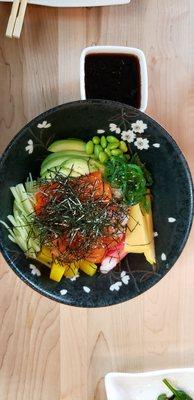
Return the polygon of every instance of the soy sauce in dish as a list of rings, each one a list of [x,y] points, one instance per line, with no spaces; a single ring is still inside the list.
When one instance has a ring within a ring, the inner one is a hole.
[[[136,108],[140,108],[141,100],[141,80],[139,58],[132,54],[110,53],[93,53],[87,55],[85,59],[85,80],[86,98],[114,100],[128,104]]]

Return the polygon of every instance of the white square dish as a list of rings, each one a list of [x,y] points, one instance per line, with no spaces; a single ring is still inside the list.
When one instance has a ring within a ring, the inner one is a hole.
[[[39,5],[55,7],[88,7],[117,5],[128,4],[132,0],[29,0],[28,3]],[[7,0],[9,2],[13,0]],[[5,0],[0,0],[1,2]]]
[[[160,394],[164,393],[168,396],[173,395],[166,387],[162,381],[165,377],[176,387],[184,390],[189,395],[194,398],[194,368],[184,368],[182,369],[177,369],[154,371],[142,373],[110,373],[105,376],[105,384],[107,396],[107,400],[157,400],[157,398]]]
[[[139,109],[143,112],[146,110],[148,101],[148,82],[147,65],[145,56],[142,50],[135,48],[123,46],[111,46],[105,45],[107,46],[92,46],[84,48],[81,54],[80,59],[80,95],[82,100],[86,99],[85,76],[85,59],[88,54],[101,54],[105,53],[105,54],[109,53],[116,54],[130,54],[134,55],[138,58],[140,67],[141,87],[141,101]]]

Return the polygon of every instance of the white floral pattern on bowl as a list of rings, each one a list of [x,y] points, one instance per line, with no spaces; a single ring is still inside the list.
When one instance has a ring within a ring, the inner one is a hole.
[[[146,138],[137,138],[135,142],[134,143],[135,146],[140,150],[145,150],[143,149],[147,150],[149,147],[149,140]]]
[[[130,278],[129,274],[128,276],[126,272],[127,271],[122,271],[120,275],[121,280],[120,281],[116,281],[115,283],[111,285],[109,289],[111,290],[109,291],[117,291],[117,292],[119,291],[121,286],[124,284],[124,285],[128,285]]]
[[[31,264],[29,266],[31,270],[31,274],[35,276],[40,277],[41,276],[41,272],[40,271],[35,265]]]
[[[43,122],[38,124],[37,127],[40,129],[47,129],[51,127],[51,123],[48,123],[45,119]]]
[[[33,152],[34,147],[33,140],[31,139],[29,139],[25,148],[26,151],[30,154],[34,153]]]
[[[142,134],[147,128],[147,124],[146,124],[141,120],[136,120],[136,122],[131,124],[131,125],[133,132]]]
[[[133,130],[128,130],[126,131],[122,131],[121,134],[121,138],[123,141],[127,141],[128,143],[132,143],[136,137],[136,135]]]
[[[120,134],[121,133],[121,129],[114,123],[110,123],[109,126],[109,128],[111,132],[115,132],[116,134]]]
[[[150,140],[148,139],[143,135],[143,137],[140,135],[144,134],[148,127],[146,123],[143,122],[143,120],[136,120],[134,123],[130,124],[130,129],[126,129],[122,130],[121,125],[117,125],[117,124],[113,122],[109,123],[109,131],[114,134],[120,135],[121,139],[122,140],[134,145],[138,150],[148,150],[150,146]],[[105,133],[105,130],[101,129],[98,129],[97,132],[98,134]],[[153,146],[156,147],[160,147],[160,144],[154,142]],[[126,120],[125,122],[125,128],[126,126]]]

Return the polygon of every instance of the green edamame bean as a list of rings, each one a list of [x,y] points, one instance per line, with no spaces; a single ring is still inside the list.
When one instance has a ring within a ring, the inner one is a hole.
[[[103,150],[101,146],[102,145],[96,144],[94,147],[94,153],[97,158],[99,158],[100,151],[101,153]]]
[[[91,140],[86,143],[86,147],[85,150],[88,155],[89,155],[93,154],[94,150],[94,144],[92,140]]]
[[[112,151],[111,149],[111,154],[114,156],[123,155],[123,154],[122,150],[118,149],[113,149]]]
[[[110,135],[106,137],[107,141],[110,143],[118,143],[119,145],[119,139],[118,139],[114,136]]]
[[[110,150],[111,150],[115,149],[119,147],[119,140],[118,143],[114,143],[108,144],[107,148]]]
[[[101,145],[104,150],[107,146],[107,141],[105,136],[102,136],[101,139]]]
[[[111,155],[111,151],[107,146],[104,151],[108,156],[109,158]]]
[[[99,154],[99,160],[102,164],[103,163],[106,161],[107,161],[108,157],[108,155],[104,152],[102,150]]]
[[[122,152],[124,153],[128,151],[128,149],[126,143],[124,141],[120,141],[119,147]]]
[[[92,139],[93,143],[96,145],[100,144],[100,138],[98,136],[94,136]]]

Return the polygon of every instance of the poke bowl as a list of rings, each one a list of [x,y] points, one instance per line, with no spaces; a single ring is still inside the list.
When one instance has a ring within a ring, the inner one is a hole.
[[[186,161],[180,149],[170,135],[156,122],[141,111],[120,103],[102,100],[88,100],[69,103],[58,106],[40,115],[27,124],[12,140],[2,156],[0,163],[0,242],[2,253],[8,264],[23,281],[41,294],[64,304],[82,307],[99,307],[113,305],[136,297],[156,284],[172,267],[180,255],[188,237],[192,222],[193,210],[193,188],[191,175]]]

